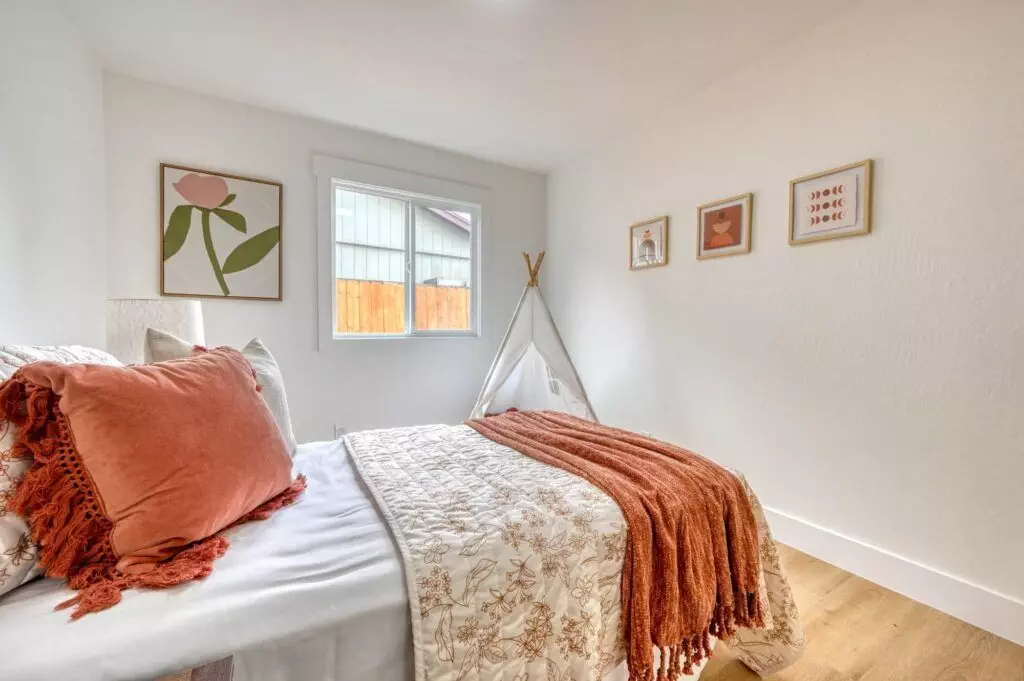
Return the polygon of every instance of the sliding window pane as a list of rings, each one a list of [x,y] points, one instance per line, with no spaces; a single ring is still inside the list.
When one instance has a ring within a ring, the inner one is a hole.
[[[472,237],[475,226],[470,212],[414,206],[415,247],[414,260],[415,284],[415,313],[414,328],[419,331],[467,331],[472,329]]]
[[[336,265],[335,328],[337,333],[360,334],[405,334],[407,268],[406,263],[406,229],[407,201],[335,187],[334,199],[336,244],[335,261]]]

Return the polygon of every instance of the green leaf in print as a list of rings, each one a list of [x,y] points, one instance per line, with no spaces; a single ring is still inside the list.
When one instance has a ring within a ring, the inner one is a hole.
[[[227,196],[224,200],[218,207],[221,208],[230,204],[235,200],[236,194],[232,193]]]
[[[183,245],[190,230],[193,205],[178,205],[171,213],[164,236],[163,249],[163,257],[165,261],[177,253]]]
[[[224,263],[222,270],[225,274],[234,273],[244,270],[260,262],[280,241],[280,227],[272,227],[248,239],[237,246],[228,256]]]
[[[213,213],[239,232],[246,233],[247,229],[245,216],[237,212],[220,208],[212,209]]]

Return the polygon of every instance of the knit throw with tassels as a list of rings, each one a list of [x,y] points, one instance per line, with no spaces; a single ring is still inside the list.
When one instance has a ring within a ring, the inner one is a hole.
[[[535,459],[582,477],[611,497],[621,509],[628,525],[627,549],[622,579],[622,613],[630,680],[678,679],[711,653],[710,637],[727,638],[738,628],[763,628],[765,605],[759,599],[758,528],[742,482],[719,465],[685,449],[633,433],[553,412],[511,412],[466,422],[488,438]],[[655,667],[653,647],[660,648],[660,668]]]

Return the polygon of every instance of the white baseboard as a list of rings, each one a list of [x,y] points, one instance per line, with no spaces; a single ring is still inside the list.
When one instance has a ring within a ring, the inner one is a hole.
[[[1024,602],[862,542],[776,510],[764,508],[774,536],[779,541],[882,586],[1016,643],[1024,646]]]

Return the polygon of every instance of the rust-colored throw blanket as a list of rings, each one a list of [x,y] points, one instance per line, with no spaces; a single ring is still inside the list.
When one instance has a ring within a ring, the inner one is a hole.
[[[657,676],[674,681],[711,653],[709,637],[730,638],[737,628],[764,627],[763,607],[758,596],[759,565],[757,524],[742,482],[724,468],[687,450],[627,431],[604,426],[555,412],[509,412],[466,423],[488,438],[542,462],[582,477],[609,495],[621,509],[628,526],[627,551],[622,579],[622,616],[628,648],[628,667],[631,680],[652,681]],[[652,647],[661,649],[661,669],[655,670]]]

